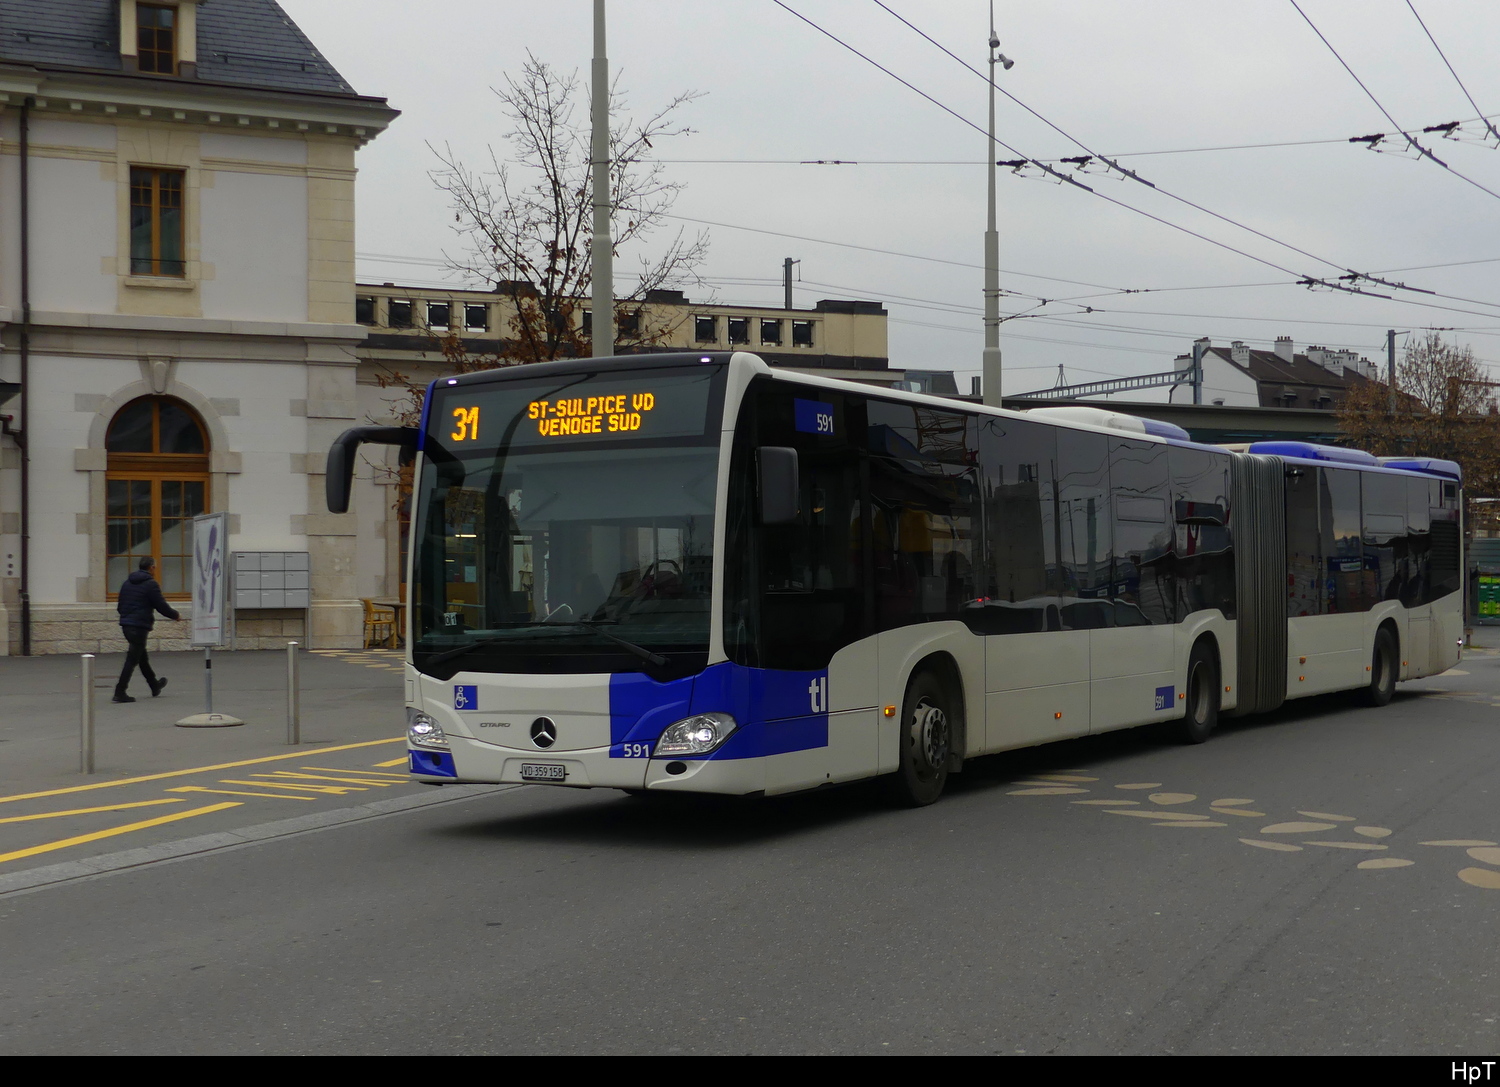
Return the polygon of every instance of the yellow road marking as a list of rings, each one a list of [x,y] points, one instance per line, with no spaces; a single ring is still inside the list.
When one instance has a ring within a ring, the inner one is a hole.
[[[407,757],[402,758],[374,764],[377,767],[383,768],[410,764]]]
[[[90,808],[36,814],[14,817],[0,818],[0,824],[20,822],[128,809],[141,807],[184,802],[183,800],[172,798],[133,802],[129,802]]]
[[[300,770],[321,771],[344,774],[354,774],[361,777],[376,778],[374,777],[390,778],[400,781],[409,779],[410,774],[399,774],[383,773],[371,770],[360,770],[345,768],[331,768],[311,766],[302,766]],[[407,761],[403,759],[395,763],[379,764],[382,765],[404,765]]]
[[[279,788],[321,793],[327,795],[338,795],[358,791],[369,791],[365,788],[358,786],[345,787],[317,785],[303,785],[280,781],[269,782],[265,781],[248,781],[229,779],[220,779],[220,783],[264,788],[273,786]]]
[[[0,855],[0,863],[32,856],[127,833],[211,813],[242,805],[238,802],[222,802],[191,810],[174,812],[168,815],[48,843]]]
[[[327,781],[376,787],[390,787],[400,782],[348,776],[332,776],[324,774],[309,774],[286,771],[276,771],[268,774],[257,774],[251,776],[281,779],[286,778],[294,778],[300,780]]]
[[[286,795],[270,793],[249,792],[230,790],[219,790],[196,786],[186,786],[166,790],[172,792],[191,792],[279,799],[314,801],[316,797],[306,797],[298,795]]]
[[[31,793],[6,796],[0,796],[0,803],[11,802],[86,791],[196,774],[305,757],[306,751],[278,755],[116,780]],[[388,739],[362,742],[319,749],[318,754],[405,742],[404,736]]]

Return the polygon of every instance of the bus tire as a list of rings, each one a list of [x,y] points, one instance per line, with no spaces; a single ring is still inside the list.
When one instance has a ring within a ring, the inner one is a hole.
[[[887,800],[900,807],[917,807],[929,805],[941,796],[948,778],[955,723],[957,719],[956,693],[933,672],[925,670],[915,674],[909,682],[902,706],[898,739],[900,747],[899,763],[896,771],[883,779]]]
[[[1359,692],[1360,700],[1369,706],[1380,707],[1388,704],[1393,697],[1397,671],[1397,647],[1396,638],[1389,627],[1383,625],[1376,633],[1372,654],[1371,674],[1369,684]]]
[[[1207,639],[1200,639],[1194,646],[1189,658],[1185,686],[1185,712],[1183,718],[1173,723],[1173,732],[1178,741],[1185,744],[1199,744],[1205,742],[1216,727],[1220,704],[1220,685],[1218,661],[1212,645]]]

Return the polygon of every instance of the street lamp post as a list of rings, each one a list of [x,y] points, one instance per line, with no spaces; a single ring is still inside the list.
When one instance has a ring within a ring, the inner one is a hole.
[[[1002,395],[1002,361],[999,343],[999,300],[998,239],[996,205],[995,86],[996,63],[1008,70],[1014,62],[998,52],[999,40],[994,28],[993,1],[990,6],[991,31],[989,38],[989,85],[987,151],[987,226],[984,239],[985,272],[984,285],[984,346],[982,356],[982,399],[984,404],[1000,407]]]
[[[593,357],[611,357],[615,351],[615,333],[613,301],[609,138],[609,95],[604,0],[594,0],[594,56],[592,66],[592,144],[591,151],[593,230],[591,253],[592,287],[591,342]]]

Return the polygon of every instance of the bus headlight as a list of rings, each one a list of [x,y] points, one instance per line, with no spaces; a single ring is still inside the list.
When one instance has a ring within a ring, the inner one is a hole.
[[[656,744],[653,753],[654,757],[707,754],[722,745],[736,729],[736,722],[729,714],[712,712],[697,715],[677,722],[667,727]]]
[[[449,749],[449,741],[440,726],[428,715],[419,711],[408,709],[407,741],[413,746],[431,749]]]

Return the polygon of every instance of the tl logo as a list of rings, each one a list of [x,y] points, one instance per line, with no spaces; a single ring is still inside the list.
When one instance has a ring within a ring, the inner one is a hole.
[[[828,690],[828,677],[819,677],[812,680],[808,688],[808,692],[810,699],[810,713],[825,713],[829,711]]]

